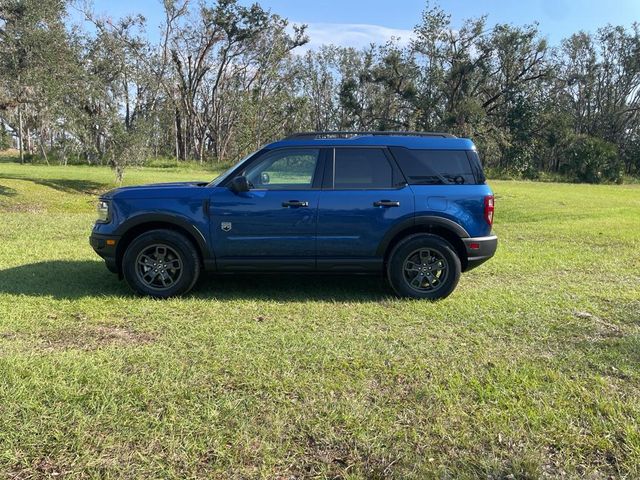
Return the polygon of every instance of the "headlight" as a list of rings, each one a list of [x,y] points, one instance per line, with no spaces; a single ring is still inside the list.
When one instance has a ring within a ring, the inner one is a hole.
[[[109,221],[109,203],[102,200],[98,202],[97,209],[98,217],[97,221],[99,222],[106,223]]]

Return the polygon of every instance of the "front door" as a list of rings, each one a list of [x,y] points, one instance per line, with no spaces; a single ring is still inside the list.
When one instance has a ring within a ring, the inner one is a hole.
[[[319,196],[319,169],[320,149],[306,148],[285,148],[266,152],[248,166],[244,173],[251,185],[250,192],[236,193],[225,187],[216,187],[212,195],[209,208],[211,234],[218,270],[244,270],[249,271],[272,270],[294,271],[315,269],[317,211]]]

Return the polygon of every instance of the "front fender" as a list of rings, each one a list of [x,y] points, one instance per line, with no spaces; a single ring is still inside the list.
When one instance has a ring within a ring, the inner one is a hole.
[[[197,243],[204,259],[210,258],[209,249],[204,235],[197,226],[194,225],[192,220],[179,214],[150,212],[141,212],[129,218],[116,227],[113,234],[123,237],[132,229],[144,224],[163,223],[177,226],[189,233]]]

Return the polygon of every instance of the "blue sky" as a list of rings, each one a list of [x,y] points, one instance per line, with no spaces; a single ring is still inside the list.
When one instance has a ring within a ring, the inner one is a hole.
[[[415,24],[419,21],[426,2],[419,0],[292,0],[260,0],[259,3],[295,23],[305,23],[309,25],[310,44],[311,48],[326,42],[359,47],[365,46],[372,41],[383,42],[393,36],[407,41]],[[487,14],[489,24],[506,23],[521,25],[537,21],[543,34],[554,44],[574,32],[581,30],[593,31],[607,23],[630,26],[633,21],[640,21],[640,0],[449,0],[440,0],[439,5],[452,15],[454,28],[466,18]],[[149,20],[149,32],[153,36],[162,19],[161,0],[94,0],[94,7],[97,13],[118,17],[128,13],[142,13]],[[240,0],[244,4],[253,3],[249,0]]]

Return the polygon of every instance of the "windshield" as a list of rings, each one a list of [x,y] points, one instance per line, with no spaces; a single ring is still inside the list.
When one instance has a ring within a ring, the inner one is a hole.
[[[259,151],[254,151],[237,162],[219,175],[206,186],[214,187],[219,185],[228,175],[230,173],[234,170],[240,165],[257,153]]]

